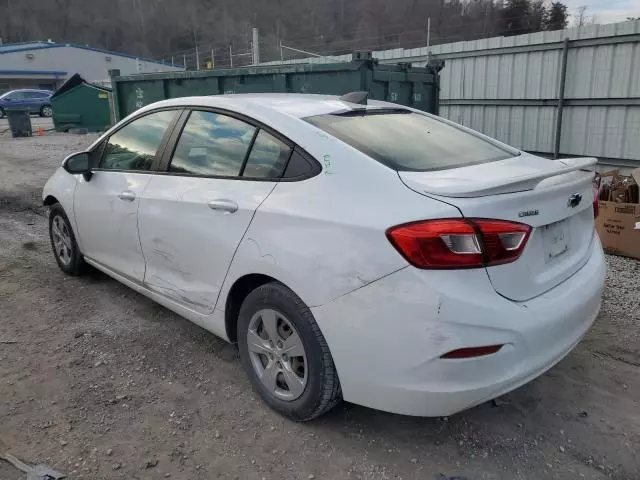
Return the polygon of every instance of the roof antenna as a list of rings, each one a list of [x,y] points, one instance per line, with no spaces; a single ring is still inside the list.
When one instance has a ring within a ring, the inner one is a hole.
[[[346,102],[363,105],[367,105],[367,100],[369,93],[368,91],[356,91],[354,92],[350,92],[339,97],[339,100]]]

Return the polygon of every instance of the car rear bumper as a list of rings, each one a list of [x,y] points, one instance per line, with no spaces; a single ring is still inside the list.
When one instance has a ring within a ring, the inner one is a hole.
[[[597,316],[604,279],[605,262],[599,240],[595,234],[589,260],[576,274],[542,295],[525,302],[512,302],[495,293],[484,270],[448,271],[424,271],[408,267],[312,310],[329,345],[339,376],[345,400],[373,408],[396,413],[421,416],[450,415],[501,395],[539,376],[569,353],[582,338]],[[441,359],[441,355],[459,348],[498,344],[504,345],[496,354],[468,359]]]

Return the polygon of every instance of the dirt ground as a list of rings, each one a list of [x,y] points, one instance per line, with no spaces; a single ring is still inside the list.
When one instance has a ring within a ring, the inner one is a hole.
[[[582,343],[569,356],[543,376],[493,403],[485,404],[452,417],[423,419],[393,415],[345,404],[312,423],[296,425],[266,408],[252,391],[233,347],[98,272],[82,278],[70,278],[60,273],[49,247],[45,209],[39,203],[43,184],[65,155],[88,144],[96,137],[58,134],[16,140],[0,134],[0,454],[9,451],[31,464],[44,463],[76,479],[353,479],[630,479],[640,479],[640,293],[640,262],[608,256],[609,270],[601,315]],[[0,460],[0,480],[22,479],[26,476]]]

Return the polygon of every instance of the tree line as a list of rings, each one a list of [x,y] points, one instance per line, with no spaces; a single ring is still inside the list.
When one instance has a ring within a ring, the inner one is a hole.
[[[204,58],[214,55],[217,65],[229,64],[229,45],[234,53],[249,52],[251,44],[251,27],[259,28],[261,61],[298,55],[291,50],[280,50],[280,44],[323,55],[365,50],[425,46],[428,36],[431,44],[445,43],[504,35],[513,35],[565,28],[569,20],[566,4],[539,0],[238,0],[87,0],[0,0],[0,37],[4,43],[43,39],[87,45],[152,58],[169,60],[172,56],[177,64],[198,45]],[[234,63],[239,64],[243,58],[239,55]]]

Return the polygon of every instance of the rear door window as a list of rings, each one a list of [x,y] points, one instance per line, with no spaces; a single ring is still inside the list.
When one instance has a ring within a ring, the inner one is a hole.
[[[265,131],[261,129],[256,137],[242,175],[243,177],[267,179],[270,178],[281,178],[291,153],[291,148],[286,144]]]
[[[399,171],[427,171],[453,168],[505,159],[518,155],[517,151],[504,148],[473,134],[434,118],[409,111],[369,111],[365,113],[353,112],[306,117],[306,121],[330,134],[389,167]]]
[[[256,130],[254,126],[232,117],[212,112],[200,111],[193,111],[190,115],[176,146],[169,167],[170,172],[203,176],[219,176],[234,177],[240,175],[243,164]]]

